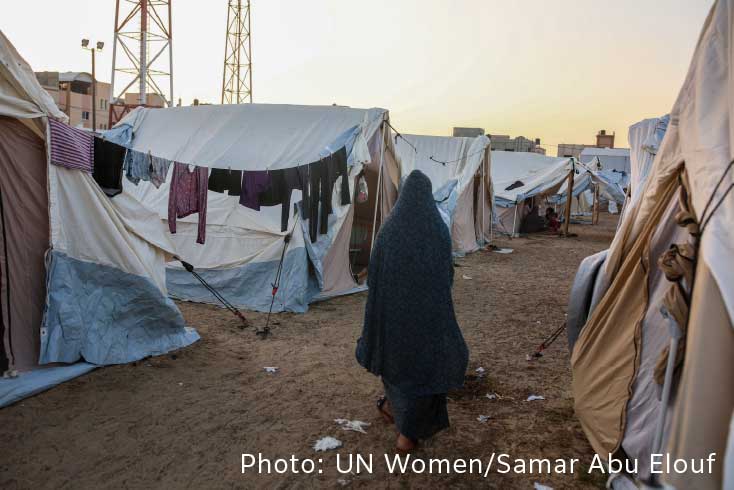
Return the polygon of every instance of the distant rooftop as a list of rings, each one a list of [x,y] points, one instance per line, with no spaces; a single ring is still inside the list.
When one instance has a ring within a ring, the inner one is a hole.
[[[605,148],[587,147],[582,150],[581,155],[584,156],[611,156],[630,157],[630,148]]]

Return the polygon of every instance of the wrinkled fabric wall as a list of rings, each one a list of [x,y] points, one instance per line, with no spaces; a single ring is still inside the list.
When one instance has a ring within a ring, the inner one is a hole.
[[[44,364],[58,362],[71,363],[81,360],[100,365],[132,362],[151,355],[158,355],[187,346],[200,338],[195,330],[185,326],[183,317],[177,307],[150,278],[124,272],[115,267],[76,259],[57,251],[48,253],[48,305],[41,332],[41,352],[39,363]]]
[[[2,208],[0,227],[0,302],[4,335],[3,342],[12,367],[20,369],[29,368],[37,364],[40,341],[40,328],[46,294],[44,254],[49,249],[49,226],[46,165],[46,152],[44,142],[25,125],[14,119],[0,117],[0,196]]]
[[[708,266],[700,261],[696,273],[696,283],[692,298],[688,330],[685,362],[677,396],[668,447],[671,458],[706,459],[710,453],[717,453],[712,474],[669,474],[664,477],[664,481],[680,489],[727,489],[731,487],[722,484],[724,460],[726,456],[728,430],[734,414],[734,391],[732,387],[732,375],[734,368],[734,325],[725,307],[721,293]]]

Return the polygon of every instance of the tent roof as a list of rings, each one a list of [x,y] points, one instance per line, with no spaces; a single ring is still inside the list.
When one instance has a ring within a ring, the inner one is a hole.
[[[580,155],[581,157],[590,156],[606,156],[625,157],[629,158],[630,154],[630,148],[604,148],[588,147],[583,149]]]
[[[573,159],[566,157],[551,157],[529,152],[516,152],[492,151],[491,158],[491,176],[493,181],[495,194],[499,205],[516,203],[526,198],[543,193],[561,184],[567,176],[573,164]]]
[[[1,30],[0,33],[0,115],[24,119],[29,119],[47,116],[66,122],[68,118],[57,106],[49,94],[40,86],[30,65],[24,60]],[[43,135],[44,127],[41,123],[29,124],[39,135]]]
[[[417,168],[425,173],[431,180],[435,191],[442,185],[452,179],[461,179],[466,167],[476,167],[483,158],[483,153],[490,144],[490,140],[487,136],[469,137],[455,137],[401,134],[402,138],[397,138],[395,147],[401,162],[402,175],[406,175]],[[473,177],[476,168],[471,168],[469,177]]]
[[[137,108],[115,127],[132,126],[134,135],[131,148],[174,161],[211,167],[250,170],[276,169],[311,163],[324,156],[324,152],[335,151],[330,145],[344,144],[345,135],[358,128],[366,140],[378,130],[383,119],[387,119],[387,111],[379,108],[361,109],[339,106],[312,106],[265,104],[241,104],[237,105],[212,105],[153,109]]]

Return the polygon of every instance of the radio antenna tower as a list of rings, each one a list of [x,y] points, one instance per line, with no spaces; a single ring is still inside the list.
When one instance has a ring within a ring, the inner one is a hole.
[[[252,102],[252,77],[250,0],[228,0],[228,14],[221,103],[226,104],[237,104],[247,102]]]
[[[173,106],[173,70],[171,8],[172,0],[116,0],[112,69],[110,92],[110,124],[113,124],[135,106],[158,105]],[[124,94],[137,85],[138,94],[134,103],[125,103]],[[166,77],[168,82],[167,91],[160,87],[165,87]]]

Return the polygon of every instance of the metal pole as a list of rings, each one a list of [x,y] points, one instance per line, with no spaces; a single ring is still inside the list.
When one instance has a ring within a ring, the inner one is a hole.
[[[96,94],[96,77],[95,54],[95,48],[91,48],[92,60],[92,121],[92,131],[95,133],[97,129],[96,120],[97,99]]]
[[[485,157],[482,162],[480,179],[481,177],[481,224],[480,228],[481,238],[481,246],[484,246],[486,242],[485,239],[485,218],[484,214],[485,202],[485,167],[487,160],[487,151],[485,148]]]
[[[146,93],[147,71],[147,33],[148,7],[147,0],[140,0],[141,20],[140,56],[139,104],[145,105],[147,101]]]
[[[253,101],[252,94],[252,53],[251,40],[252,36],[251,29],[251,19],[250,0],[248,0],[247,3],[248,30],[248,62],[249,84],[249,91],[250,103],[254,102]]]
[[[118,28],[119,16],[119,0],[116,0],[115,20],[114,31],[113,44],[112,61],[111,78],[109,100],[109,117],[108,124],[111,125],[112,119],[112,105],[114,101],[115,95],[114,96],[116,54],[118,41],[118,34],[119,26]]]
[[[518,205],[516,201],[515,212],[514,210],[513,229],[512,227],[511,237],[515,237],[516,235],[516,221],[517,217]]]
[[[226,78],[227,76],[227,54],[229,42],[230,17],[232,10],[231,0],[228,5],[227,24],[227,30],[225,38],[225,56],[223,68],[222,91],[221,100],[221,104],[225,103]]]
[[[574,181],[575,169],[575,165],[572,161],[572,168],[569,173],[568,179],[567,192],[567,200],[566,205],[565,212],[564,233],[563,231],[564,236],[568,236],[568,232],[571,213],[571,201],[573,193]]]
[[[236,71],[236,82],[237,104],[241,104],[241,52],[242,48],[241,44],[242,24],[242,11],[241,0],[237,0],[237,5],[237,44],[235,53]]]
[[[594,225],[598,224],[599,210],[599,185],[596,183],[594,191],[594,198],[592,214],[592,224]]]
[[[373,247],[376,232],[377,212],[378,214],[379,202],[381,193],[381,185],[383,165],[384,154],[385,140],[385,130],[387,126],[384,122],[383,118],[381,137],[382,139],[381,144],[380,159],[378,175],[377,188],[376,199],[373,222],[373,227],[370,248],[371,252]]]
[[[173,62],[172,33],[172,4],[171,6],[173,0],[169,0],[168,5],[168,16],[169,56],[169,76],[170,94],[170,98],[169,107],[173,107],[174,103],[173,78]]]

